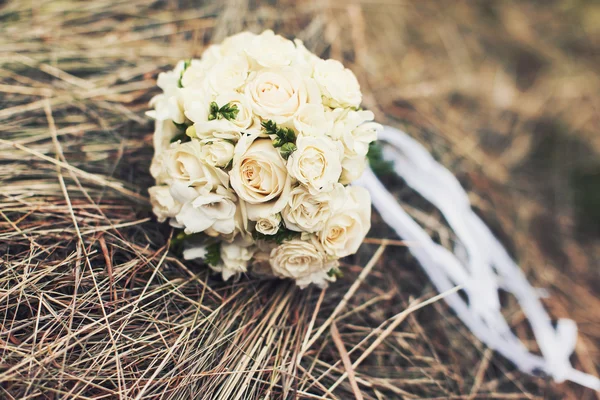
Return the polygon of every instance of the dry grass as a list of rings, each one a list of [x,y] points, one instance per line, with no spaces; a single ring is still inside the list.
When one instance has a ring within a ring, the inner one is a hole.
[[[269,27],[288,35],[298,35],[315,52],[343,60],[355,70],[366,94],[365,105],[377,112],[380,121],[399,125],[428,144],[436,156],[468,185],[476,208],[504,240],[534,283],[551,291],[553,297],[546,302],[554,318],[570,316],[579,323],[580,336],[574,361],[579,368],[597,375],[600,368],[600,242],[593,232],[600,225],[596,200],[599,196],[600,94],[600,7],[580,1],[499,2],[383,1],[249,2],[245,0],[214,1],[193,6],[185,1],[10,1],[0,7],[0,399],[269,399],[288,398],[374,399],[411,398],[494,399],[549,398],[595,399],[598,395],[570,384],[557,385],[546,379],[525,376],[481,346],[439,299],[401,242],[376,239],[398,239],[378,220],[360,254],[347,260],[346,277],[325,291],[296,289],[285,282],[262,282],[248,277],[227,285],[209,276],[204,266],[184,263],[168,250],[173,231],[153,220],[147,202],[152,123],[142,116],[155,89],[155,75],[181,58],[200,55],[206,43],[247,28],[257,31]],[[408,210],[444,244],[453,240],[438,214],[396,180],[389,179]],[[516,332],[526,340],[531,334],[513,298],[505,298],[506,313]]]

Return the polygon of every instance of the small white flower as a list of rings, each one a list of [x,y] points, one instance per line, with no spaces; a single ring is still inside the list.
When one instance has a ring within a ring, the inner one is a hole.
[[[317,86],[313,79],[301,76],[294,68],[287,67],[276,69],[265,69],[252,74],[248,83],[245,88],[245,93],[252,108],[256,114],[265,120],[272,120],[279,124],[287,122],[305,103],[320,103],[320,94]]]
[[[197,187],[206,192],[210,192],[220,185],[228,187],[228,176],[226,172],[218,168],[213,167],[206,162],[202,151],[202,147],[199,141],[194,139],[189,142],[183,143],[173,143],[170,149],[166,151],[164,161],[169,177],[175,180],[182,181],[189,185]]]
[[[331,192],[322,192],[312,195],[305,186],[299,185],[292,189],[289,199],[288,204],[284,209],[282,213],[286,228],[300,232],[314,232],[321,231],[324,227],[327,220],[345,204],[346,193],[343,184],[335,183]]]
[[[222,243],[220,247],[221,265],[214,267],[211,266],[212,269],[222,274],[223,280],[227,281],[230,277],[247,272],[248,263],[252,259],[255,249],[251,247],[245,247],[235,243]]]
[[[279,35],[275,35],[272,30],[266,30],[261,34],[250,39],[247,43],[246,54],[263,68],[276,68],[290,65],[296,53],[296,48],[293,42]]]
[[[221,46],[221,53],[225,56],[237,55],[241,53],[245,53],[246,49],[250,47],[251,42],[257,35],[250,32],[246,31],[231,36],[225,39],[224,40]]]
[[[362,102],[362,95],[360,90],[360,86],[354,74],[341,63],[336,60],[330,59],[328,60],[318,60],[315,65],[313,76],[325,97],[324,103],[332,107],[356,107]]]
[[[293,117],[294,126],[299,133],[308,136],[322,136],[329,132],[332,128],[333,122],[327,118],[323,106],[319,104],[304,104]]]
[[[278,232],[281,221],[281,214],[274,214],[263,218],[259,219],[256,223],[255,227],[256,231],[265,235],[273,235]]]
[[[326,253],[333,257],[339,258],[347,256],[356,252],[364,239],[370,228],[371,206],[369,191],[361,187],[350,186],[345,188],[347,193],[346,202],[338,212],[328,219],[322,231],[318,233],[319,240]]]
[[[296,143],[297,150],[293,152],[288,161],[288,170],[291,175],[303,184],[308,186],[311,193],[317,193],[323,191],[328,191],[332,189],[334,183],[338,183],[342,170],[341,160],[343,155],[343,147],[341,143],[326,136],[317,137],[309,136],[299,136]]]
[[[342,168],[342,172],[340,178],[340,183],[345,184],[349,184],[354,181],[360,178],[367,166],[367,160],[365,156],[359,155],[344,155],[341,161]]]
[[[185,227],[184,232],[187,234],[202,232],[210,228],[219,233],[224,234],[231,234],[235,229],[235,217],[236,207],[235,202],[236,198],[233,194],[222,186],[217,187],[216,192],[207,193],[200,191],[185,184],[180,182],[176,182],[171,187],[171,193],[174,199],[183,204],[180,211],[175,216],[175,220]]]
[[[338,262],[329,258],[315,240],[306,240],[295,239],[285,242],[276,248],[272,250],[270,255],[273,274],[280,278],[288,278],[295,279],[298,286],[303,288],[313,283],[320,287],[324,287],[328,281],[332,280],[327,274],[331,269],[338,266]]]
[[[173,198],[171,194],[168,186],[154,186],[148,189],[154,214],[156,215],[159,222],[164,222],[168,218],[174,217],[180,210],[182,205]]]

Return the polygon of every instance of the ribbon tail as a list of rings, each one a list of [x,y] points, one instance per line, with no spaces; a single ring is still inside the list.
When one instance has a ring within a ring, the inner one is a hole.
[[[600,379],[576,370],[571,366],[569,358],[575,347],[577,332],[576,324],[570,320],[560,320],[555,329],[540,300],[540,291],[532,287],[521,270],[490,230],[472,210],[467,194],[453,174],[436,161],[425,148],[402,131],[385,126],[378,139],[388,144],[384,148],[384,157],[394,163],[394,170],[414,190],[439,209],[456,235],[458,242],[452,252],[432,240],[429,236],[406,212],[369,168],[356,184],[364,187],[370,192],[373,204],[385,222],[403,239],[410,242],[409,250],[419,262],[439,292],[444,292],[460,284],[467,296],[467,301],[457,294],[447,296],[445,300],[463,322],[481,341],[508,359],[524,372],[536,375],[543,373],[551,376],[558,382],[569,380],[600,392]],[[514,295],[530,323],[543,356],[532,354],[513,332],[501,312],[498,292],[500,288]]]

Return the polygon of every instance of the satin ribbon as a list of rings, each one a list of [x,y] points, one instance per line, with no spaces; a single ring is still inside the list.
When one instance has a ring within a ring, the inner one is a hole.
[[[448,295],[445,300],[467,327],[485,344],[511,361],[522,371],[533,375],[548,374],[557,382],[568,380],[600,392],[600,380],[596,377],[574,369],[568,360],[576,345],[577,329],[574,320],[560,319],[554,327],[540,300],[541,291],[532,287],[523,273],[489,229],[473,211],[466,193],[454,175],[435,160],[423,146],[403,132],[386,125],[377,140],[385,143],[383,149],[384,158],[393,162],[395,171],[414,190],[439,209],[458,238],[458,243],[452,251],[434,242],[430,237],[403,209],[395,198],[384,186],[369,168],[356,184],[364,187],[370,192],[373,204],[385,222],[403,239],[411,242],[410,251],[419,262],[439,292],[444,292],[462,284],[468,301],[457,294]],[[542,355],[533,355],[513,332],[502,314],[498,292],[499,288],[514,295],[530,323]]]

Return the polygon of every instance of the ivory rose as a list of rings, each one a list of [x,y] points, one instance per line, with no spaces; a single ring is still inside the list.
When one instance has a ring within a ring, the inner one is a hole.
[[[165,156],[164,162],[170,177],[176,180],[185,182],[191,186],[197,187],[208,193],[220,185],[228,187],[228,176],[226,172],[207,163],[202,152],[202,147],[199,141],[194,140],[183,144],[177,143],[173,143]]]
[[[340,210],[328,219],[322,231],[318,234],[320,242],[326,253],[331,256],[339,258],[347,256],[356,252],[364,239],[370,228],[371,205],[370,196],[367,190],[361,187],[350,186],[345,188],[347,197],[345,203]]]
[[[233,158],[234,146],[230,141],[218,138],[208,138],[210,139],[205,139],[200,142],[202,156],[206,163],[213,167],[226,167]]]
[[[246,202],[247,215],[249,219],[255,221],[261,218],[265,218],[282,210],[287,201],[291,187],[291,177],[288,175],[285,162],[280,155],[278,150],[274,148],[270,139],[262,139],[255,135],[242,136],[236,147],[232,167],[229,173],[232,187],[240,198]]]
[[[329,191],[333,186],[339,180],[342,170],[341,160],[343,155],[343,145],[339,142],[325,136],[320,137],[306,136],[299,136],[296,143],[297,148],[288,159],[288,170],[291,175],[304,185],[308,186],[311,193],[317,193],[323,191]]]
[[[324,135],[331,130],[333,124],[326,116],[323,106],[319,104],[306,104],[300,108],[293,118],[293,122],[294,126],[299,133],[308,136],[319,136]]]
[[[313,76],[320,88],[325,98],[323,102],[332,107],[356,107],[362,102],[362,95],[360,90],[360,86],[354,74],[349,69],[344,68],[343,64],[336,60],[330,59],[326,60],[319,60],[315,63]]]
[[[306,103],[320,103],[320,94],[317,86],[313,79],[301,76],[294,68],[288,67],[283,67],[276,69],[265,69],[252,73],[249,81],[245,88],[245,94],[252,107],[253,111],[264,120],[272,120],[278,124],[282,124],[288,121]]]
[[[282,219],[280,214],[275,214],[259,219],[256,223],[255,227],[256,231],[265,235],[273,235],[277,233]]]
[[[274,68],[288,66],[291,62],[295,55],[296,51],[294,43],[279,35],[275,35],[272,30],[267,30],[262,33],[251,38],[247,43],[246,52],[250,58],[262,67],[269,68]]]
[[[333,268],[338,266],[337,260],[329,259],[316,240],[308,240],[294,239],[284,243],[272,250],[270,255],[272,271],[275,276],[282,278],[290,278],[295,279],[298,286],[303,288],[312,283],[317,285],[323,287],[330,278],[327,273]]]
[[[148,189],[148,190],[153,211],[157,217],[159,222],[164,222],[168,218],[174,217],[180,210],[182,205],[172,197],[169,186],[154,186]]]
[[[229,234],[234,232],[235,226],[236,198],[231,192],[222,186],[218,187],[215,192],[208,193],[204,193],[181,182],[176,182],[171,188],[171,193],[174,199],[183,204],[180,211],[175,216],[176,221],[181,225],[185,227],[184,232],[187,234],[202,232],[210,228],[219,233],[224,234]]]
[[[335,183],[331,192],[322,192],[312,195],[304,185],[299,185],[292,189],[289,198],[287,206],[283,209],[282,213],[286,228],[300,232],[317,232],[323,229],[327,220],[338,210],[343,206],[346,197],[345,188],[340,183]]]

